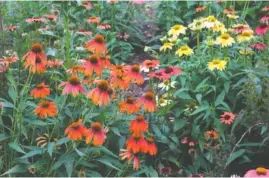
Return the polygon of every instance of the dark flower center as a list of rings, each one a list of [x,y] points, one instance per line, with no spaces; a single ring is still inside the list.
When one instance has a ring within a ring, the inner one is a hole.
[[[131,67],[131,71],[137,73],[141,70],[140,69],[139,65],[134,65]]]
[[[102,128],[102,124],[98,122],[96,122],[92,124],[91,127],[95,132],[100,132]]]
[[[40,58],[38,57],[36,57],[36,61],[34,61],[38,64],[40,64],[42,62]]]
[[[104,43],[104,37],[101,35],[96,35],[94,39],[97,43],[101,44]]]
[[[68,80],[71,85],[75,86],[80,84],[80,82],[77,76],[74,76],[72,77]]]
[[[151,100],[152,102],[154,98],[154,94],[151,92],[146,92],[145,95],[145,99],[147,100]]]
[[[39,53],[42,52],[42,45],[40,43],[36,43],[32,45],[31,50],[31,51],[35,53]]]
[[[126,103],[127,102],[129,104],[133,104],[134,102],[134,98],[132,97],[127,97]]]
[[[98,82],[97,86],[100,90],[104,91],[108,91],[109,85],[108,87],[108,82],[104,80],[103,80],[99,82]]]
[[[165,71],[163,71],[167,74],[169,74],[173,72],[173,68],[169,67],[165,68]]]

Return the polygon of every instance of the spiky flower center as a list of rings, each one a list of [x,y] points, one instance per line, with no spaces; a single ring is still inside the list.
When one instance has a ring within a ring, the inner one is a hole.
[[[165,68],[165,71],[163,71],[167,74],[169,74],[173,72],[173,68],[169,67]]]
[[[97,86],[100,90],[104,91],[108,91],[109,85],[107,81],[106,80],[102,80],[98,82]]]
[[[145,99],[147,100],[151,100],[152,102],[154,98],[154,94],[151,92],[146,92],[145,95]]]
[[[102,124],[100,122],[96,122],[92,124],[91,127],[95,132],[97,132],[101,131],[102,127]]]
[[[140,69],[139,65],[134,65],[131,67],[131,71],[137,73],[141,70]]]
[[[228,34],[223,34],[222,33],[221,38],[226,40],[230,38],[230,35]]]
[[[259,175],[266,175],[267,174],[267,170],[266,169],[262,167],[259,167],[256,169],[256,173]]]
[[[44,108],[48,108],[50,106],[50,102],[48,101],[44,101],[41,103],[41,107]]]
[[[95,55],[91,55],[93,56],[90,56],[89,60],[91,64],[97,64],[98,62],[98,57]]]
[[[140,122],[144,120],[144,117],[142,115],[138,115],[136,118],[137,121]]]
[[[40,57],[36,57],[36,62],[35,60],[36,64],[40,64],[42,61]]]
[[[40,43],[36,43],[32,45],[31,50],[31,51],[35,53],[39,53],[42,52],[42,45]]]
[[[226,120],[230,120],[231,116],[230,118],[230,115],[225,115],[224,118]]]
[[[129,98],[128,96],[126,102],[129,104],[134,104],[134,98],[129,96]]]
[[[150,142],[150,144],[154,142],[154,139],[151,137],[150,137],[146,139],[149,144]]]
[[[104,37],[101,35],[96,35],[94,39],[97,43],[101,44],[104,43]]]
[[[68,80],[71,85],[75,86],[80,84],[79,78],[76,76],[72,76],[74,77],[69,78],[69,80]]]
[[[242,36],[246,37],[250,37],[252,35],[251,31],[243,31],[242,34]]]

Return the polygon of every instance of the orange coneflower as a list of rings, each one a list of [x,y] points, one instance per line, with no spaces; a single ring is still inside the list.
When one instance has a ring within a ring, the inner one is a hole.
[[[25,62],[25,68],[29,68],[31,73],[40,73],[38,74],[45,72],[46,68],[47,60],[47,58],[44,52],[41,44],[40,43],[36,43],[32,45],[31,49],[32,50],[28,52],[23,56],[23,60],[27,60]]]
[[[105,80],[101,80],[97,82],[97,87],[95,88],[90,91],[89,92],[87,96],[92,100],[95,105],[99,105],[100,106],[105,105],[105,106],[109,104],[110,100],[110,96],[113,92],[109,86],[108,82]]]
[[[148,152],[151,156],[156,155],[157,151],[157,147],[154,142],[154,139],[151,137],[150,137],[146,139],[147,143],[147,154]]]
[[[41,101],[35,109],[34,113],[36,114],[34,115],[39,115],[40,118],[43,118],[48,116],[51,117],[56,116],[58,112],[57,107],[55,103],[51,101],[43,100],[45,101]]]
[[[99,146],[103,144],[106,138],[105,132],[103,128],[102,129],[102,124],[99,122],[94,122],[91,126],[91,127],[86,133],[86,144],[90,144],[91,143],[95,146]]]
[[[67,136],[67,137],[72,140],[82,140],[83,135],[84,136],[86,136],[87,132],[87,129],[83,124],[81,119],[76,122],[73,122],[71,125],[66,128],[64,134],[69,136]]]
[[[141,69],[142,71],[147,72],[151,71],[158,68],[160,64],[159,60],[145,60],[145,62],[144,60],[142,64],[141,67],[142,65]]]
[[[204,11],[206,8],[207,7],[203,5],[199,5],[195,10],[196,13]]]
[[[127,159],[128,161],[129,164],[133,159],[133,168],[134,170],[138,170],[140,166],[140,161],[138,155],[134,154],[131,150],[125,149],[120,149],[120,155],[119,155],[123,161],[124,160]]]
[[[70,77],[67,82],[63,82],[58,86],[60,87],[64,86],[64,88],[62,92],[62,95],[64,95],[72,93],[73,96],[77,96],[79,93],[83,93],[84,95],[85,91],[85,90],[81,84],[80,80],[79,79],[75,74],[74,76]]]
[[[154,99],[155,97],[154,98],[154,93],[150,91],[145,93],[144,94],[138,101],[138,104],[139,106],[143,105],[145,111],[152,112],[154,112],[156,109],[156,103]]]
[[[137,117],[130,122],[130,130],[133,134],[134,136],[143,134],[144,133],[148,131],[148,124],[144,117],[142,115],[138,115]]]
[[[211,139],[217,139],[218,135],[216,131],[212,130],[208,131],[205,133],[206,137],[210,138]]]
[[[48,84],[47,86],[44,82],[40,84],[39,84],[33,89],[31,90],[30,95],[34,97],[35,99],[40,98],[45,98],[50,94],[50,90],[48,86]]]
[[[140,70],[140,66],[135,64],[136,65],[128,66],[126,72],[124,74],[124,79],[126,79],[126,81],[133,83],[139,84],[139,85],[144,83],[144,79],[142,74]]]
[[[110,68],[112,64],[110,62],[110,56],[108,55],[100,55],[99,58],[101,63],[101,67],[104,68]]]
[[[102,68],[100,59],[99,58],[97,55],[94,54],[89,57],[90,58],[85,59],[82,63],[83,63],[83,67],[85,68],[84,73],[86,76],[92,76],[94,71],[96,74],[96,75],[100,76],[102,73],[103,68]]]
[[[107,51],[107,50],[104,38],[103,36],[98,34],[98,35],[95,36],[94,39],[89,41],[85,44],[85,48],[89,51],[93,53],[106,53]]]
[[[230,8],[228,8],[223,11],[225,15],[226,14],[235,14],[236,13],[234,9]]]
[[[82,1],[81,4],[82,5],[87,9],[91,9],[93,5],[92,4],[91,2],[87,1]]]
[[[3,56],[3,59],[0,58],[0,59],[4,64],[5,62],[7,66],[8,64],[8,66],[13,63],[17,62],[19,60],[18,57],[14,56],[7,56],[9,57]]]
[[[122,65],[112,65],[111,68],[111,74],[114,75],[119,76],[123,76],[123,75],[126,70],[126,66]]]
[[[92,32],[91,31],[87,31],[83,29],[79,29],[77,33],[80,34],[82,34],[86,36],[91,36],[92,34]]]
[[[85,69],[85,67],[84,66],[74,65],[76,66],[72,66],[70,69],[66,70],[66,73],[71,74],[77,75],[78,72],[83,73],[84,73]]]
[[[111,75],[110,82],[111,85],[113,89],[116,89],[127,90],[129,86],[129,82],[123,79],[123,77],[119,75]]]
[[[38,22],[46,22],[46,19],[41,17],[31,17],[33,18],[28,18],[25,20],[27,23]]]
[[[56,22],[58,17],[56,15],[50,14],[46,14],[44,15],[49,21],[53,21]]]
[[[98,23],[102,20],[98,17],[94,16],[89,18],[88,18],[87,22],[90,23]]]
[[[120,112],[124,112],[130,114],[137,113],[139,111],[139,107],[136,102],[134,98],[130,96],[128,96],[126,100],[121,102],[119,105],[119,108]]]
[[[126,142],[127,149],[132,151],[134,154],[140,152],[144,153],[146,150],[147,143],[145,139],[140,135],[135,135],[137,136],[133,136],[129,138]]]
[[[55,68],[59,67],[63,65],[63,61],[56,59],[54,60],[48,60],[47,62],[47,66],[51,68]]]
[[[84,76],[84,77],[82,81],[83,84],[92,85],[94,83],[95,79],[89,76]]]
[[[224,112],[223,116],[222,114],[220,119],[222,123],[230,125],[234,120],[236,116],[232,113],[228,112]]]

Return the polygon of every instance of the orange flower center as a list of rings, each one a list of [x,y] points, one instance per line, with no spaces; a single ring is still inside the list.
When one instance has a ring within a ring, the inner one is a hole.
[[[101,131],[102,127],[102,124],[100,122],[96,122],[92,124],[91,127],[95,132],[97,132]]]
[[[123,70],[123,66],[119,65],[116,65],[116,69],[119,70]]]
[[[34,61],[38,64],[42,62],[41,61],[40,57],[36,57],[36,61]]]
[[[249,37],[253,34],[252,33],[248,31],[243,31],[242,36]]]
[[[137,121],[139,122],[144,120],[144,117],[142,115],[138,115],[136,118]]]
[[[155,140],[151,137],[147,138],[147,140],[148,143],[153,143],[154,141]]]
[[[71,85],[75,86],[80,84],[80,82],[77,76],[72,76],[74,77],[69,78],[69,80],[68,80]]]
[[[36,43],[32,45],[31,50],[31,51],[35,53],[39,53],[42,52],[42,45],[40,43]]]
[[[129,98],[128,96],[126,102],[129,104],[133,104],[134,102],[134,98],[129,96]]]
[[[94,39],[97,43],[101,44],[104,43],[104,37],[101,35],[96,35]]]
[[[256,169],[256,173],[259,175],[266,175],[267,174],[267,170],[266,169],[262,167],[259,167]]]
[[[169,67],[165,68],[165,71],[163,71],[167,74],[169,74],[173,72],[173,68]]]
[[[90,63],[95,64],[99,63],[98,62],[98,57],[96,55],[92,55],[92,57],[91,55],[89,59]]]
[[[141,70],[140,69],[139,65],[134,65],[131,67],[131,71],[137,73]]]
[[[41,107],[44,108],[48,108],[50,104],[50,102],[48,101],[44,101],[41,103]]]
[[[221,38],[226,40],[229,39],[230,35],[228,34],[223,34],[222,33]]]
[[[45,85],[41,84],[40,84],[36,86],[37,89],[41,89],[46,88]]]
[[[154,98],[154,94],[151,92],[146,92],[145,95],[145,99],[148,100],[152,100],[152,102]]]
[[[106,80],[102,80],[98,82],[97,86],[100,90],[104,91],[108,91],[108,86],[109,88],[108,82]]]
[[[74,124],[73,122],[71,126],[73,130],[78,130],[80,127],[80,123],[78,122],[74,122]]]

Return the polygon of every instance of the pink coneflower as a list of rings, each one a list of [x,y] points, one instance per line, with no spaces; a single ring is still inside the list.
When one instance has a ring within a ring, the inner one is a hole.
[[[170,174],[171,174],[172,170],[172,168],[168,166],[167,167],[159,168],[159,174],[163,174],[167,176]]]
[[[71,93],[74,97],[78,95],[80,93],[85,94],[85,90],[81,84],[79,78],[75,75],[71,77],[66,82],[62,82],[59,86],[60,87],[64,86],[64,88],[62,92],[62,95],[66,95]]]
[[[101,66],[101,62],[98,56],[96,55],[91,55],[91,56],[83,61],[83,67],[85,68],[84,73],[87,76],[92,76],[95,71],[96,75],[100,76],[102,73],[103,67]]]
[[[221,122],[228,125],[232,124],[232,123],[234,120],[236,116],[232,113],[228,112],[224,112],[223,116],[222,114],[220,119],[221,121]]]
[[[250,30],[250,27],[248,25],[244,24],[237,24],[233,25],[232,29],[233,27],[233,33],[238,34],[242,33],[244,30]]]
[[[47,62],[47,66],[51,68],[55,68],[59,67],[63,65],[63,61],[61,60],[56,59],[54,60],[48,60]]]
[[[37,29],[40,31],[46,31],[50,30],[50,27],[49,26],[46,26],[41,28]]]
[[[261,43],[254,43],[250,45],[250,47],[257,50],[262,51],[267,47],[265,44]]]
[[[143,106],[145,111],[152,112],[153,112],[157,109],[155,99],[154,100],[155,96],[154,93],[150,91],[145,93],[144,94],[140,99],[139,99],[137,103],[139,106]]]
[[[16,30],[18,27],[18,26],[11,25],[7,27],[6,28],[6,29],[12,32]]]
[[[247,171],[247,173],[243,176],[246,177],[269,177],[269,170],[262,167],[260,167],[256,168],[257,169]]]
[[[71,74],[77,75],[77,73],[84,73],[85,69],[85,67],[84,66],[74,65],[76,66],[72,66],[70,69],[66,70],[66,73]]]
[[[255,31],[257,35],[263,35],[268,31],[269,27],[269,25],[265,24],[261,24],[257,27],[256,27]]]
[[[81,4],[82,5],[87,9],[91,9],[93,6],[91,2],[87,1],[82,1]]]
[[[163,74],[163,79],[167,80],[168,79],[169,79],[173,76],[177,76],[181,74],[182,72],[182,70],[180,68],[172,66],[168,66],[170,67],[167,67],[159,71],[160,72]]]
[[[269,5],[266,6],[261,10],[266,12],[269,11]]]
[[[151,71],[155,69],[158,69],[160,64],[160,61],[158,60],[147,60],[143,61],[143,62],[141,66],[141,70],[145,72],[147,72]]]
[[[1,59],[9,64],[9,65],[18,61],[19,60],[17,56],[8,56],[10,57],[3,56],[3,59]]]
[[[181,140],[182,145],[183,144],[187,144],[188,140],[188,137],[183,137]]]
[[[269,24],[269,15],[266,15],[262,17],[260,19],[261,24],[262,23]]]
[[[194,141],[190,141],[189,144],[189,146],[194,146],[195,144],[195,142]]]
[[[132,160],[133,162],[133,168],[134,170],[138,170],[140,166],[140,161],[138,155],[133,153],[132,150],[126,149],[121,149],[120,152],[120,156],[121,160],[123,160],[127,159],[129,164]]]
[[[25,20],[27,23],[38,22],[46,22],[46,19],[41,17],[31,17],[33,18],[28,18]]]
[[[46,17],[49,21],[53,21],[56,22],[58,17],[56,15],[50,14],[45,14],[44,17]]]
[[[203,178],[203,175],[201,174],[190,174],[189,178],[190,177],[192,177]]]
[[[97,28],[99,29],[108,30],[106,29],[111,29],[111,25],[104,23],[102,23],[98,25]]]
[[[92,32],[91,31],[87,31],[83,29],[79,29],[77,33],[80,34],[87,36],[91,36],[92,34]]]
[[[135,4],[144,4],[145,2],[145,0],[132,0],[132,3]]]
[[[140,69],[140,66],[136,64],[131,66],[126,67],[126,72],[125,72],[123,77],[124,79],[125,80],[132,83],[136,83],[136,84],[140,85],[144,83],[144,79]]]
[[[117,34],[117,38],[118,36],[119,38],[125,40],[123,41],[128,41],[126,40],[130,37],[129,36],[128,34],[124,32],[122,33],[118,32]]]

